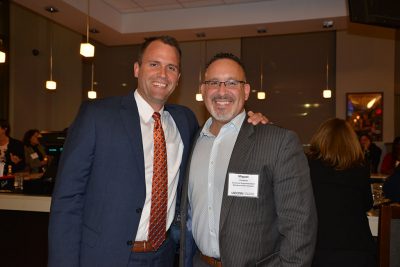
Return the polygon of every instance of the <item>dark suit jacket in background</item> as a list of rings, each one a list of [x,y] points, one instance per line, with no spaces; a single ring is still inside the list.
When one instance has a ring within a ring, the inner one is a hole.
[[[318,216],[318,235],[315,256],[316,262],[316,266],[334,266],[328,262],[338,262],[342,258],[340,266],[374,266],[373,262],[375,255],[375,246],[370,229],[366,212],[371,209],[373,205],[373,201],[369,179],[369,168],[362,166],[345,170],[339,171],[325,164],[319,160],[309,159],[310,170]],[[372,265],[363,265],[362,261],[370,260]],[[360,265],[353,265],[356,261]]]
[[[22,142],[16,139],[9,137],[9,142],[6,153],[5,154],[5,160],[4,173],[7,173],[8,169],[8,165],[10,165],[11,163],[13,173],[20,171],[23,171],[25,168],[25,161],[24,146]],[[11,153],[16,156],[18,156],[21,160],[19,163],[15,164],[11,161]]]
[[[145,183],[144,160],[142,138],[152,138],[152,136],[142,137],[141,132],[139,115],[133,92],[124,97],[114,97],[83,104],[76,119],[69,130],[64,149],[62,154],[55,187],[52,198],[49,228],[49,266],[59,267],[64,266],[126,266],[131,253],[131,241],[135,238],[146,194]],[[166,105],[165,109],[171,114],[177,126],[184,145],[178,189],[179,193],[182,182],[193,136],[199,127],[193,112],[184,107],[176,105]]]
[[[313,254],[316,237],[317,218],[309,173],[308,164],[301,145],[296,135],[292,132],[273,125],[260,125],[254,126],[245,122],[242,126],[232,153],[226,177],[220,217],[219,238],[222,265],[230,267],[253,266],[310,266]],[[257,198],[232,197],[227,195],[229,173],[248,174],[259,174],[259,194]],[[192,234],[186,229],[188,177],[186,177],[182,196],[186,201],[182,201],[181,212],[181,266],[184,265],[183,258],[186,253],[190,254],[186,249],[187,236]]]

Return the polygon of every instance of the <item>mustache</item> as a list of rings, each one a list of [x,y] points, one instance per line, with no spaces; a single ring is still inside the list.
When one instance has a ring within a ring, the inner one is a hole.
[[[227,94],[223,95],[216,95],[212,97],[212,101],[232,101],[232,102],[236,99],[232,96]]]

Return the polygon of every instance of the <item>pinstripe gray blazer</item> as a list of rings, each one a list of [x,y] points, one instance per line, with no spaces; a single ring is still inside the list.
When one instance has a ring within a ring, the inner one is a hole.
[[[219,229],[221,261],[224,267],[239,266],[310,266],[312,261],[316,239],[317,223],[317,218],[308,165],[303,149],[295,133],[271,124],[254,126],[244,121],[233,150],[225,180],[224,193],[222,203]],[[259,183],[258,198],[233,197],[227,195],[229,173],[248,174],[259,174]],[[190,261],[187,257],[192,254],[188,250],[193,239],[187,221],[188,197],[188,174],[183,188],[181,210],[181,231],[180,266],[190,266]]]

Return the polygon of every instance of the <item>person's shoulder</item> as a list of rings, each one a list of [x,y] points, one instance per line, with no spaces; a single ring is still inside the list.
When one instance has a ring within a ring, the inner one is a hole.
[[[297,136],[297,134],[293,131],[289,129],[283,127],[276,124],[271,123],[263,124],[260,123],[260,124],[254,126],[256,132],[265,133],[284,136],[289,135],[293,135]],[[244,123],[247,123],[247,120],[245,120]]]

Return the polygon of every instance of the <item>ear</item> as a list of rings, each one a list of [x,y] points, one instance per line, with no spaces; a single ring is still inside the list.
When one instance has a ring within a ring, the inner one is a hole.
[[[139,74],[140,67],[138,62],[135,62],[134,65],[134,77],[138,78],[138,74]]]
[[[244,86],[245,100],[247,101],[249,97],[250,93],[250,84],[246,83]]]

